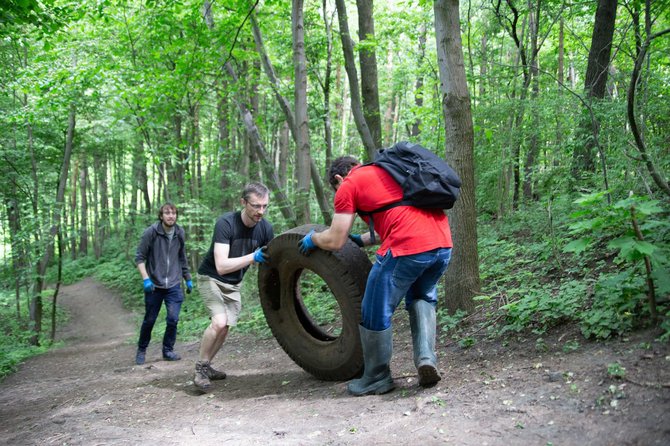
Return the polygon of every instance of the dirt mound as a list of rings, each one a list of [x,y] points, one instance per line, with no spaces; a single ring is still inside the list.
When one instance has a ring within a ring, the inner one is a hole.
[[[473,445],[661,445],[670,443],[670,352],[667,344],[653,343],[653,332],[639,333],[627,340],[583,345],[575,352],[564,353],[560,348],[571,335],[563,333],[561,341],[549,339],[540,347],[534,341],[503,347],[498,343],[483,343],[464,351],[452,345],[438,350],[443,379],[434,389],[418,389],[405,312],[397,312],[392,369],[397,389],[388,395],[354,398],[346,394],[345,383],[318,381],[293,363],[274,340],[259,340],[233,332],[214,362],[228,373],[228,379],[214,383],[212,392],[203,395],[194,390],[192,378],[198,343],[178,343],[177,349],[185,359],[177,362],[162,362],[159,344],[151,342],[145,366],[134,365],[137,319],[123,309],[117,295],[92,279],[64,288],[60,300],[71,314],[71,323],[58,335],[67,346],[28,361],[0,384],[0,444],[17,445],[159,444],[164,445],[257,445],[438,444]],[[624,379],[613,378],[606,368],[615,362],[625,369]]]

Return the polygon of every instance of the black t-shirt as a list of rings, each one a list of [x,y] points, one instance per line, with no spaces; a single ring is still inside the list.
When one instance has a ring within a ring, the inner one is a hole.
[[[199,274],[206,275],[225,283],[238,284],[243,278],[248,266],[222,276],[217,273],[214,257],[214,247],[215,243],[229,244],[229,258],[241,257],[251,253],[270,242],[274,236],[272,225],[264,218],[253,227],[249,228],[242,222],[241,211],[225,213],[217,219],[210,247],[198,270]]]

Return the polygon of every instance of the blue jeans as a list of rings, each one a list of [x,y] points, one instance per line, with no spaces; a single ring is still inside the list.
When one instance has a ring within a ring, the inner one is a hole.
[[[151,341],[151,334],[162,305],[164,301],[167,312],[166,321],[166,327],[163,339],[163,344],[162,351],[165,353],[173,350],[176,339],[179,314],[184,297],[180,285],[167,289],[155,288],[154,292],[145,292],[145,315],[141,326],[138,344],[138,348],[145,351]]]
[[[381,331],[390,327],[392,316],[403,297],[405,298],[405,307],[409,308],[414,300],[422,299],[435,306],[437,302],[437,283],[448,267],[451,256],[451,248],[440,248],[433,250],[408,256],[392,257],[390,250],[384,256],[378,255],[368,277],[364,296],[362,302],[362,320],[361,325],[368,330]]]

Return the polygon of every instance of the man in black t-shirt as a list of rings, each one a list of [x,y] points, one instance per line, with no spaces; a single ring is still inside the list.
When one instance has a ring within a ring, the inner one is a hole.
[[[273,237],[273,227],[264,217],[269,201],[269,190],[264,184],[253,182],[245,187],[241,199],[242,211],[228,212],[217,219],[210,247],[198,270],[198,278],[200,293],[211,315],[211,322],[203,334],[199,352],[199,359],[195,365],[194,385],[203,391],[211,388],[211,380],[224,379],[226,374],[213,368],[210,363],[225,342],[230,326],[236,325],[241,308],[240,285],[249,265],[267,263],[269,259],[265,251],[267,245]]]

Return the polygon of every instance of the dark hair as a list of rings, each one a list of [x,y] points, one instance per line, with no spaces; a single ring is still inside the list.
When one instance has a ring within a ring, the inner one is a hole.
[[[269,189],[263,184],[259,182],[251,182],[245,186],[242,194],[242,198],[247,202],[251,194],[254,194],[260,197],[265,197],[269,195]]]
[[[165,208],[174,210],[176,215],[178,216],[178,210],[176,206],[172,203],[170,202],[165,202],[160,208],[158,214],[158,219],[162,221],[162,218]]]
[[[336,158],[332,163],[328,171],[328,180],[331,186],[334,190],[338,184],[338,180],[335,178],[337,174],[342,177],[346,177],[352,168],[360,164],[360,162],[355,158],[351,156],[344,156]]]

